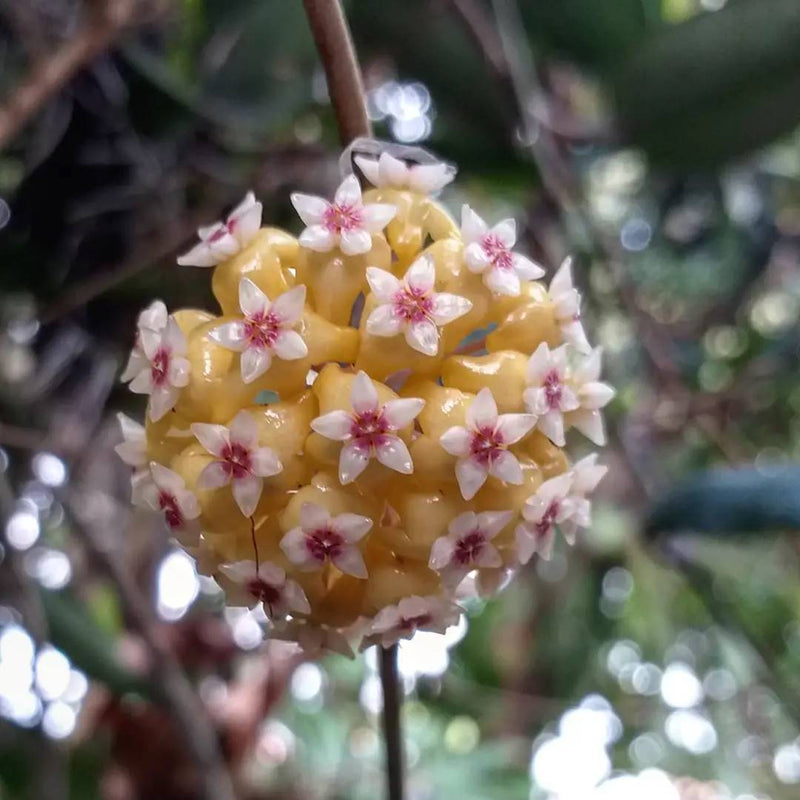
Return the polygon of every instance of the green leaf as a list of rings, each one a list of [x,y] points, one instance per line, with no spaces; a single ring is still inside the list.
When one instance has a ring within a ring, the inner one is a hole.
[[[761,0],[730,4],[717,13],[699,15],[679,25],[666,27],[636,48],[613,75],[612,83],[620,125],[632,143],[644,147],[655,160],[683,167],[713,166],[760,146],[791,130],[800,120],[800,4],[793,0]]]
[[[697,474],[672,489],[653,506],[648,515],[645,528],[647,534],[652,537],[662,533],[696,532],[707,533],[735,533],[776,532],[800,528],[800,465],[759,468],[726,469]]]
[[[155,701],[160,701],[160,694],[154,685],[146,679],[131,672],[120,663],[115,653],[115,643],[105,630],[93,621],[87,609],[70,593],[41,591],[42,603],[48,626],[50,642],[67,655],[71,661],[91,678],[104,684],[112,691],[118,694],[136,693]]]

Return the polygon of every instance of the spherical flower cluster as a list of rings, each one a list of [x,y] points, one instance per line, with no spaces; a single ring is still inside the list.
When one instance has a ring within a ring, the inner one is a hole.
[[[123,377],[133,391],[150,395],[144,427],[123,416],[120,457],[133,468],[133,502],[161,513],[172,535],[226,591],[229,604],[262,605],[277,638],[295,640],[308,650],[350,653],[354,640],[386,646],[419,630],[443,632],[462,611],[456,603],[469,576],[481,592],[489,593],[535,555],[548,558],[557,527],[569,541],[590,522],[590,495],[605,472],[593,454],[571,465],[562,448],[571,429],[599,446],[605,442],[601,411],[614,392],[599,380],[601,352],[590,347],[580,319],[580,299],[566,261],[546,287],[537,281],[546,270],[515,250],[517,233],[511,218],[490,226],[469,207],[462,208],[460,227],[430,195],[452,180],[452,170],[443,164],[410,165],[385,153],[378,159],[355,158],[359,170],[375,186],[364,192],[353,173],[345,178],[331,200],[294,193],[291,200],[305,227],[298,237],[261,224],[261,206],[250,193],[225,221],[199,231],[200,243],[178,259],[182,265],[213,267],[212,286],[221,314],[186,308],[170,314],[159,300],[140,314],[135,345]]]

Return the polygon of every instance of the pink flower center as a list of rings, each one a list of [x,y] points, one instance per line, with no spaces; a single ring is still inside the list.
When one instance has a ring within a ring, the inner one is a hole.
[[[433,310],[433,301],[428,292],[421,289],[409,287],[398,291],[393,298],[393,308],[395,315],[408,322],[418,322],[428,318]]]
[[[356,229],[361,228],[363,220],[361,206],[350,204],[331,204],[325,211],[323,215],[323,224],[330,232],[338,234]]]
[[[224,223],[220,224],[209,237],[208,241],[211,243],[216,243],[227,235],[232,234],[237,224],[237,219],[232,219]]]
[[[237,442],[230,442],[224,446],[220,456],[229,475],[233,479],[239,479],[244,477],[251,473],[252,463],[251,451],[245,446]]]
[[[328,558],[332,559],[340,555],[343,549],[345,542],[344,538],[338,533],[329,527],[326,527],[312,532],[306,536],[306,545],[311,556],[316,560],[323,563]]]
[[[502,435],[492,427],[485,426],[473,431],[470,447],[471,456],[482,464],[487,464],[501,452],[504,448],[504,441]]]
[[[163,347],[160,347],[155,354],[151,364],[151,377],[153,385],[158,387],[162,386],[168,382],[168,375],[170,360],[170,351]]]
[[[272,613],[272,607],[277,604],[281,599],[281,590],[277,587],[266,582],[260,578],[255,578],[248,581],[246,587],[248,592],[260,601],[267,605]]]
[[[482,238],[480,243],[484,252],[491,261],[493,266],[502,269],[508,270],[513,268],[513,257],[511,252],[495,234],[487,234]]]
[[[563,390],[563,385],[558,370],[552,369],[544,376],[543,385],[547,404],[550,409],[559,409],[561,402]]]
[[[272,312],[265,313],[259,313],[245,318],[244,323],[244,328],[245,336],[251,346],[264,349],[268,349],[272,347],[280,332],[281,328],[281,320]]]
[[[485,546],[486,542],[486,537],[480,529],[476,529],[460,539],[456,544],[453,557],[456,562],[463,566],[472,564],[479,555]]]
[[[429,613],[424,613],[414,617],[404,618],[400,620],[397,626],[399,630],[408,631],[413,631],[424,625],[429,624],[432,620],[432,615]]]
[[[374,450],[386,442],[386,433],[392,430],[381,408],[354,414],[351,424],[351,435],[358,446],[364,449]]]
[[[549,533],[555,523],[558,514],[560,510],[560,500],[554,499],[550,503],[541,520],[535,526],[536,532],[539,537],[544,537]]]
[[[163,511],[167,525],[172,529],[176,529],[182,527],[184,523],[184,519],[175,497],[172,495],[162,490],[159,494],[158,501],[159,509]]]

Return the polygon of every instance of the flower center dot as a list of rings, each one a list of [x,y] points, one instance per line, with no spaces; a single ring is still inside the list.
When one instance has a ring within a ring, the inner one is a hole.
[[[244,322],[244,329],[245,335],[251,346],[267,349],[271,348],[277,338],[281,328],[280,320],[271,312],[264,314],[257,314],[246,318]]]
[[[331,559],[335,558],[342,552],[344,541],[341,535],[329,528],[322,528],[308,535],[306,541],[309,552],[314,559],[321,562],[329,558]]]
[[[549,533],[555,522],[560,509],[560,501],[556,500],[552,500],[541,520],[535,526],[536,532],[539,537],[543,537]]]
[[[248,592],[272,609],[272,606],[277,604],[281,598],[281,593],[279,588],[267,583],[260,578],[256,578],[249,581],[247,585]]]
[[[158,501],[159,509],[164,512],[166,522],[171,529],[175,529],[179,528],[183,525],[184,519],[176,500],[174,496],[166,492],[162,491],[159,495]]]
[[[419,289],[408,288],[400,291],[395,295],[393,304],[395,314],[399,317],[410,322],[418,322],[428,318],[433,310],[433,302],[427,292]]]
[[[476,529],[459,540],[456,545],[454,553],[454,558],[460,565],[467,565],[473,563],[480,554],[485,545],[485,537],[483,533],[480,529]]]
[[[163,386],[167,381],[170,358],[170,352],[165,348],[159,348],[155,354],[151,366],[151,375],[152,381],[155,386]]]
[[[484,252],[489,258],[494,266],[498,268],[507,270],[513,268],[513,258],[511,252],[495,234],[487,234],[481,241],[481,246]]]
[[[243,478],[251,472],[252,460],[250,450],[242,444],[234,442],[225,445],[221,454],[221,458],[231,478],[236,479]]]
[[[337,205],[339,204],[333,204],[326,209],[323,216],[323,223],[328,230],[334,233],[340,233],[349,231],[361,227],[362,223],[362,218],[361,209],[357,206],[349,204]]]
[[[560,375],[556,370],[551,370],[545,377],[543,383],[547,404],[550,409],[559,409],[562,398],[563,387]]]
[[[410,631],[415,630],[424,625],[430,623],[432,618],[428,612],[414,617],[403,618],[398,625],[399,630]]]
[[[351,435],[360,447],[372,449],[376,448],[382,444],[386,433],[391,430],[387,420],[381,410],[373,410],[354,415],[351,427]]]
[[[490,462],[503,448],[503,440],[501,435],[492,428],[488,427],[484,427],[474,431],[470,446],[472,456],[480,463],[484,464]]]

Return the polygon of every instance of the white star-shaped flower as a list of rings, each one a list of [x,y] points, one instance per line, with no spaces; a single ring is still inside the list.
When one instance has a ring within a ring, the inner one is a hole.
[[[356,255],[368,252],[372,246],[372,234],[380,232],[396,214],[396,207],[388,204],[363,204],[360,185],[355,175],[349,175],[338,187],[332,203],[320,197],[297,193],[291,195],[292,204],[307,227],[301,234],[299,241],[302,246],[317,252],[327,252],[338,246],[345,255]]]
[[[162,418],[176,403],[180,394],[180,390],[188,384],[190,373],[190,363],[186,357],[187,347],[185,338],[174,318],[170,316],[161,332],[144,327],[139,330],[141,344],[146,362],[129,386],[130,390],[135,393],[151,395],[147,413],[153,422]]]
[[[448,527],[448,534],[437,539],[432,546],[429,562],[429,567],[441,574],[444,585],[454,588],[474,569],[499,567],[502,563],[501,555],[490,542],[508,523],[513,515],[513,511],[490,511],[479,513],[469,511],[461,514],[452,520]]]
[[[117,417],[123,438],[123,442],[113,447],[122,461],[134,470],[131,477],[132,501],[133,505],[143,506],[142,492],[145,486],[152,481],[148,465],[145,428],[133,419],[122,413],[118,413]]]
[[[606,441],[605,429],[601,409],[607,405],[615,395],[614,389],[609,385],[600,381],[602,348],[596,348],[572,370],[570,381],[577,397],[578,407],[567,416],[568,425],[577,429],[593,442],[601,447]]]
[[[306,287],[301,284],[282,294],[272,301],[248,278],[242,278],[239,285],[239,303],[244,319],[222,324],[210,332],[208,336],[222,346],[241,353],[240,366],[242,380],[246,383],[251,383],[269,369],[274,355],[283,360],[295,360],[303,358],[308,354],[308,348],[301,336],[294,328],[302,318],[306,295]]]
[[[198,235],[201,241],[190,250],[176,259],[179,265],[202,267],[212,267],[240,252],[255,236],[261,226],[262,204],[256,200],[252,191],[247,193],[244,199],[231,213],[224,222],[218,222],[210,226],[198,228]]]
[[[538,428],[559,447],[565,445],[564,424],[564,413],[572,411],[579,407],[579,401],[575,392],[568,382],[569,372],[567,357],[567,347],[563,345],[551,351],[547,343],[542,342],[531,356],[526,367],[526,381],[528,385],[523,394],[523,399],[527,410],[538,418]]]
[[[518,296],[521,291],[521,280],[533,280],[545,275],[542,267],[522,255],[513,253],[511,249],[516,242],[516,224],[512,218],[503,220],[491,228],[468,206],[464,205],[462,209],[461,231],[465,246],[465,261],[468,269],[474,273],[482,274],[484,284],[496,294],[514,296]]]
[[[386,153],[382,153],[378,159],[359,156],[355,157],[355,162],[369,182],[377,187],[412,191],[423,194],[432,194],[439,191],[455,178],[455,168],[440,162],[425,164],[409,164]]]
[[[236,586],[227,591],[227,598],[230,605],[244,605],[251,608],[261,602],[269,619],[280,622],[293,613],[308,614],[311,610],[309,602],[303,590],[295,581],[288,579],[284,570],[271,562],[261,562],[259,566],[254,560],[246,560],[219,566],[219,571]]]
[[[556,525],[564,526],[576,512],[576,506],[570,495],[572,476],[569,472],[543,482],[535,493],[528,499],[523,507],[523,521],[517,527],[515,533],[517,558],[521,564],[526,564],[536,552],[546,560],[551,557]]]
[[[366,271],[367,280],[379,304],[371,312],[366,322],[366,331],[374,336],[392,337],[402,332],[408,345],[417,351],[430,356],[436,355],[439,348],[440,328],[469,312],[473,304],[466,298],[448,293],[438,293],[433,291],[436,276],[434,263],[430,256],[421,256],[409,267],[402,281],[387,271],[374,267],[368,267]]]
[[[167,324],[168,314],[166,306],[161,300],[155,300],[148,307],[141,311],[137,319],[137,327],[134,344],[125,368],[120,377],[121,383],[127,383],[137,376],[149,363],[141,344],[141,330],[145,329],[160,333]]]
[[[591,349],[582,324],[580,314],[581,298],[580,294],[573,284],[571,270],[571,259],[567,257],[553,278],[548,289],[548,293],[554,305],[556,319],[565,342],[570,344],[582,353],[589,353]]]
[[[406,427],[414,420],[424,407],[425,401],[418,398],[404,398],[391,400],[380,406],[375,387],[367,374],[361,370],[352,383],[351,398],[352,411],[337,410],[316,418],[311,423],[312,430],[331,440],[346,442],[341,451],[339,463],[339,477],[342,484],[352,483],[366,468],[371,458],[375,458],[383,465],[402,474],[412,474],[413,462],[406,445],[396,432]]]
[[[362,555],[356,544],[372,529],[373,521],[367,517],[351,513],[344,513],[332,517],[328,510],[317,504],[305,502],[300,508],[300,525],[289,531],[280,542],[280,546],[289,561],[302,570],[312,571],[321,569],[327,562],[331,562],[342,572],[364,579],[369,575]]]
[[[275,628],[271,635],[272,639],[297,643],[307,658],[318,658],[330,651],[352,659],[356,656],[346,636],[335,628],[323,625],[317,625],[305,620],[299,620],[293,619],[282,625]]]
[[[193,546],[199,542],[200,528],[197,520],[200,515],[200,507],[194,494],[186,488],[183,478],[175,472],[164,466],[155,462],[150,462],[150,479],[143,488],[141,494],[142,503],[153,510],[162,512],[170,532],[182,543]]]
[[[258,427],[252,415],[246,411],[240,411],[232,421],[229,428],[222,425],[199,423],[191,424],[191,431],[206,450],[218,459],[207,465],[198,477],[197,488],[208,490],[231,484],[234,498],[243,515],[250,517],[255,510],[263,490],[263,478],[274,476],[284,469],[273,449],[258,445]]]
[[[597,464],[597,454],[593,453],[576,462],[570,471],[572,482],[570,494],[577,510],[564,530],[565,536],[570,543],[573,541],[578,528],[588,528],[591,523],[591,502],[588,498],[595,490],[597,486],[609,469],[604,465]]]
[[[456,475],[462,495],[467,500],[472,499],[485,482],[490,474],[507,483],[522,484],[523,476],[519,461],[507,448],[520,440],[531,431],[536,423],[536,417],[531,414],[498,414],[496,403],[490,389],[483,388],[466,411],[466,427],[456,426],[449,428],[439,439],[444,450],[458,458],[456,465]]]
[[[449,600],[438,596],[420,596],[412,595],[401,600],[395,605],[385,607],[376,615],[369,629],[369,636],[364,645],[378,643],[386,649],[401,639],[409,639],[419,630],[443,634],[451,626],[457,623],[462,610]]]

